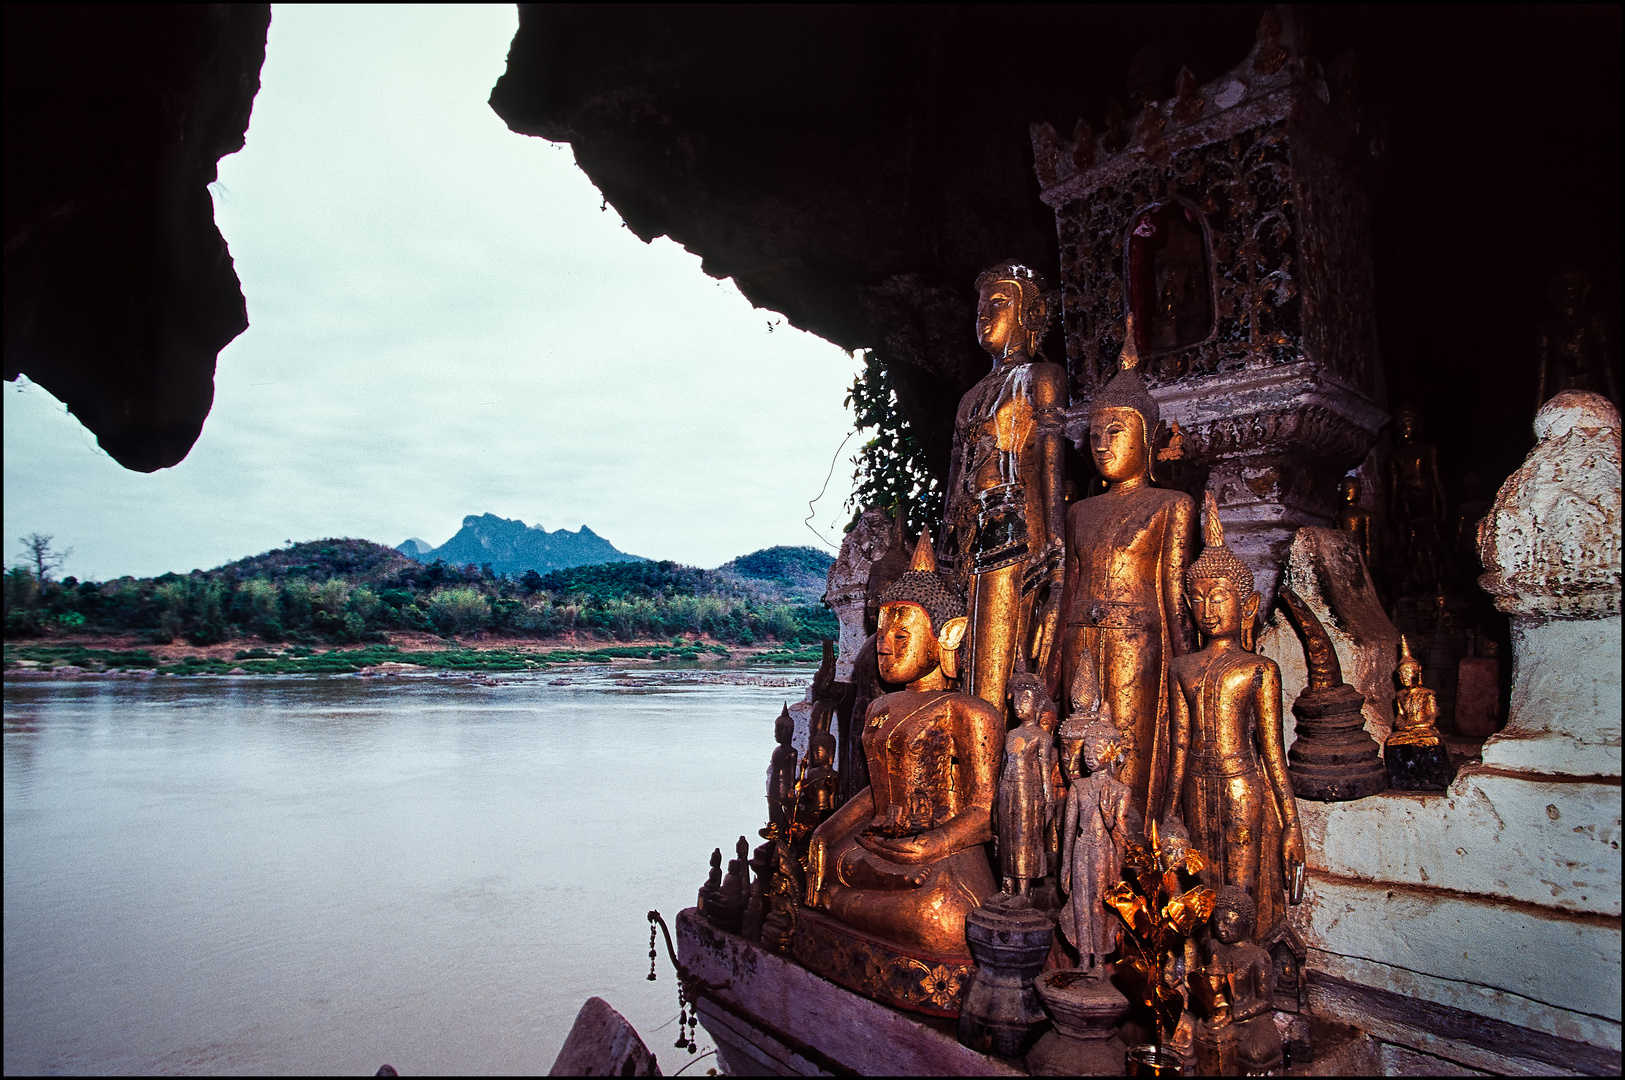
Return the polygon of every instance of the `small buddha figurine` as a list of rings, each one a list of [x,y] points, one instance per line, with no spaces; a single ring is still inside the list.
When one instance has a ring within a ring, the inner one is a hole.
[[[722,881],[717,902],[713,906],[712,923],[732,933],[739,933],[749,894],[750,874],[748,865],[749,845],[742,835],[736,844],[736,858],[729,860],[727,872]]]
[[[790,813],[794,805],[797,762],[797,755],[793,745],[794,721],[789,713],[786,703],[775,721],[775,733],[776,745],[771,758],[767,776],[767,800],[769,804],[769,828],[775,837],[784,837],[789,823]]]
[[[1448,751],[1436,727],[1438,708],[1434,691],[1423,685],[1423,665],[1411,654],[1407,638],[1401,636],[1401,655],[1396,674],[1400,687],[1396,697],[1396,717],[1395,726],[1384,747],[1384,759],[1392,787],[1403,790],[1445,790],[1453,778],[1453,769],[1449,761]]]
[[[1170,952],[1164,965],[1163,976],[1165,984],[1185,1002],[1181,1016],[1166,1044],[1188,1064],[1193,1062],[1194,1017],[1189,1007],[1190,995],[1188,975],[1201,969],[1203,949],[1196,932],[1184,938],[1181,948]],[[1160,828],[1158,847],[1164,872],[1163,889],[1168,896],[1181,896],[1199,885],[1198,872],[1203,863],[1198,854],[1192,852],[1188,832],[1177,819],[1167,819]]]
[[[827,819],[813,835],[807,857],[806,903],[898,950],[962,957],[968,965],[965,917],[997,891],[983,846],[992,838],[992,817],[1005,724],[1002,709],[951,688],[966,627],[964,601],[950,581],[938,575],[928,534],[921,537],[910,568],[883,594],[876,652],[881,679],[905,689],[877,698],[868,708],[863,731],[871,783]]]
[[[1208,641],[1202,651],[1177,658],[1171,669],[1172,755],[1169,794],[1205,863],[1201,876],[1205,886],[1236,885],[1255,900],[1262,932],[1272,931],[1284,915],[1285,885],[1305,861],[1305,849],[1283,747],[1280,671],[1273,660],[1253,653],[1253,637],[1260,600],[1250,570],[1226,546],[1215,499],[1210,491],[1206,496],[1205,549],[1187,572],[1186,589],[1195,622]]]
[[[1536,409],[1563,390],[1583,390],[1603,394],[1617,405],[1620,401],[1606,317],[1598,312],[1585,310],[1591,283],[1585,271],[1568,267],[1554,275],[1550,281],[1549,296],[1558,313],[1557,317],[1542,324],[1539,329],[1539,370]]]
[[[1041,344],[1054,309],[1042,276],[1028,267],[1008,261],[989,268],[978,277],[977,342],[993,359],[993,370],[964,395],[957,409],[939,556],[942,567],[965,594],[970,623],[967,637],[964,688],[1002,711],[1006,703],[1006,686],[1018,654],[1029,656],[1033,640],[1052,641],[1062,582],[1064,408],[1068,405],[1065,369],[1042,358]]]
[[[996,825],[1002,892],[1012,896],[1029,896],[1033,882],[1049,874],[1047,837],[1054,817],[1057,794],[1053,784],[1057,711],[1039,677],[1027,672],[1020,657],[1009,685],[1012,708],[1020,723],[1006,734],[998,792]]]
[[[1117,948],[1117,922],[1103,901],[1107,892],[1122,879],[1122,866],[1129,842],[1138,842],[1143,833],[1143,823],[1133,805],[1130,790],[1120,779],[1128,736],[1116,728],[1108,714],[1092,722],[1082,735],[1082,763],[1090,770],[1086,779],[1073,772],[1067,796],[1062,834],[1061,887],[1068,897],[1059,921],[1063,933],[1079,954],[1079,967],[1090,977],[1104,976],[1107,957]]]
[[[712,917],[715,907],[722,897],[721,885],[723,876],[721,850],[718,848],[713,850],[710,860],[710,867],[707,882],[699,889],[697,907],[708,919]]]
[[[1136,370],[1135,332],[1131,320],[1119,371],[1090,404],[1089,445],[1098,472],[1111,484],[1105,492],[1073,503],[1066,517],[1066,579],[1061,644],[1061,685],[1072,686],[1081,667],[1092,665],[1114,723],[1132,736],[1122,778],[1134,793],[1135,807],[1144,816],[1161,804],[1167,764],[1167,686],[1170,661],[1194,647],[1188,610],[1183,601],[1185,570],[1195,550],[1196,509],[1189,495],[1152,486],[1153,436],[1160,422],[1160,410]]]
[[[1343,478],[1339,484],[1340,505],[1337,516],[1337,528],[1355,535],[1362,557],[1369,569],[1374,566],[1372,515],[1360,505],[1362,486],[1359,478],[1351,475]]]
[[[743,915],[740,936],[750,941],[757,941],[761,938],[766,909],[765,891],[773,868],[773,840],[754,849],[748,865],[753,877]]]
[[[812,736],[806,768],[800,786],[797,814],[797,821],[810,830],[820,824],[835,810],[838,775],[833,766],[835,738],[826,732]]]
[[[1198,1017],[1193,1034],[1199,1075],[1261,1075],[1282,1065],[1281,1034],[1270,1014],[1273,1000],[1273,963],[1268,952],[1253,942],[1256,908],[1253,900],[1242,888],[1227,886],[1216,889],[1208,957],[1202,969],[1189,977],[1192,1001]]]

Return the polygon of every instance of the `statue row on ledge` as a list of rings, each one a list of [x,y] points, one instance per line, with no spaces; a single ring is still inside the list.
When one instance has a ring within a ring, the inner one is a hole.
[[[895,1006],[955,1017],[977,974],[977,928],[1038,942],[1024,991],[1030,998],[1038,966],[1075,970],[1085,991],[1113,994],[1104,980],[1124,958],[1120,930],[1131,923],[1112,902],[1135,859],[1185,867],[1183,886],[1226,898],[1212,934],[1205,914],[1183,930],[1202,945],[1151,982],[1189,1003],[1191,986],[1215,965],[1244,966],[1241,945],[1269,956],[1269,986],[1248,994],[1294,1010],[1301,999],[1303,947],[1285,921],[1286,905],[1300,900],[1306,854],[1283,739],[1280,670],[1254,649],[1261,599],[1251,571],[1227,546],[1211,493],[1202,516],[1190,495],[1154,485],[1151,471],[1160,410],[1137,372],[1132,331],[1119,372],[1090,403],[1089,449],[1107,490],[1067,507],[1061,472],[1062,369],[1036,355],[1051,303],[1040,276],[1025,267],[1002,263],[979,278],[978,339],[996,363],[959,406],[943,533],[936,546],[923,534],[909,557],[897,525],[889,552],[870,564],[864,620],[872,635],[856,655],[850,683],[834,683],[832,654],[815,680],[807,757],[797,763],[789,711],[780,714],[768,783],[769,821],[763,846],[709,893],[711,912],[836,981]],[[1356,729],[1360,695],[1341,683],[1329,645],[1332,661],[1321,695],[1352,695]],[[1359,794],[1387,786],[1377,748],[1364,733],[1376,779]],[[1205,1015],[1251,1022],[1250,1007]]]

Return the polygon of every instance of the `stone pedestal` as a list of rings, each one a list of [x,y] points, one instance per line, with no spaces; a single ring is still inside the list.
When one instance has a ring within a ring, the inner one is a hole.
[[[1454,774],[1446,745],[1441,741],[1433,745],[1395,745],[1391,743],[1384,748],[1383,758],[1387,773],[1389,786],[1398,790],[1422,792],[1442,792],[1448,788]]]
[[[1087,978],[1081,971],[1064,969],[1046,972],[1035,981],[1035,989],[1055,1025],[1053,1030],[1044,1034],[1025,1060],[1032,1075],[1070,1076],[1085,1075],[1122,1075],[1126,1047],[1119,1036],[1117,1028],[1131,1003],[1107,978]]]
[[[959,1042],[975,1051],[1011,1058],[1022,1057],[1034,1042],[1047,1020],[1033,983],[1050,952],[1056,927],[1051,917],[1023,902],[1000,895],[989,900],[966,917],[966,937],[977,966],[959,1012]]]
[[[1543,405],[1535,420],[1536,447],[1502,487],[1479,532],[1480,557],[1486,570],[1479,583],[1494,596],[1497,608],[1511,616],[1513,645],[1513,693],[1506,727],[1484,744],[1484,765],[1531,772],[1619,778],[1621,774],[1621,440],[1619,411],[1602,395],[1566,390]]]

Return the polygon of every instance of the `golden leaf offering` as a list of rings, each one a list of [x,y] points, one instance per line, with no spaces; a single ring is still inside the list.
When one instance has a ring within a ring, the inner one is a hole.
[[[1154,925],[1144,898],[1136,893],[1128,882],[1121,882],[1107,893],[1105,899],[1106,904],[1117,912],[1132,933],[1139,937],[1146,937],[1152,932]]]
[[[1198,851],[1192,849],[1187,851],[1185,859],[1186,870],[1193,875],[1199,874],[1205,868],[1206,864],[1205,860]]]
[[[1171,899],[1163,910],[1163,916],[1181,935],[1188,935],[1211,916],[1216,898],[1213,890],[1203,887],[1198,887]]]

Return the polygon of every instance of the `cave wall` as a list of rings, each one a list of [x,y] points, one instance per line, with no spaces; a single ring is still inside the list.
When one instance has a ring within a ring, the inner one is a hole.
[[[1065,133],[1082,117],[1099,133],[1114,102],[1131,118],[1143,99],[1166,99],[1181,65],[1204,81],[1232,67],[1251,47],[1264,5],[751,8],[522,5],[520,26],[491,105],[514,131],[571,143],[579,164],[639,237],[669,236],[702,257],[707,273],[733,277],[747,298],[846,348],[875,348],[891,370],[904,408],[945,470],[954,404],[987,363],[974,345],[972,280],[982,267],[1013,256],[1056,278],[1060,262],[1054,218],[1040,202],[1027,126],[1046,120]],[[1591,301],[1619,325],[1619,8],[1311,7],[1300,11],[1310,50],[1358,106],[1349,120],[1372,145],[1372,252],[1379,349],[1390,400],[1420,403],[1451,487],[1470,468],[1492,489],[1530,446],[1536,325],[1550,315],[1545,280],[1561,262],[1582,264],[1596,280]],[[1057,332],[1046,351],[1064,356]]]
[[[242,148],[263,61],[270,16],[269,5],[12,5],[5,5],[4,375],[8,381],[24,375],[65,403],[112,457],[128,468],[147,472],[178,463],[195,443],[211,405],[217,353],[248,326],[245,302],[207,190],[221,157]]]

